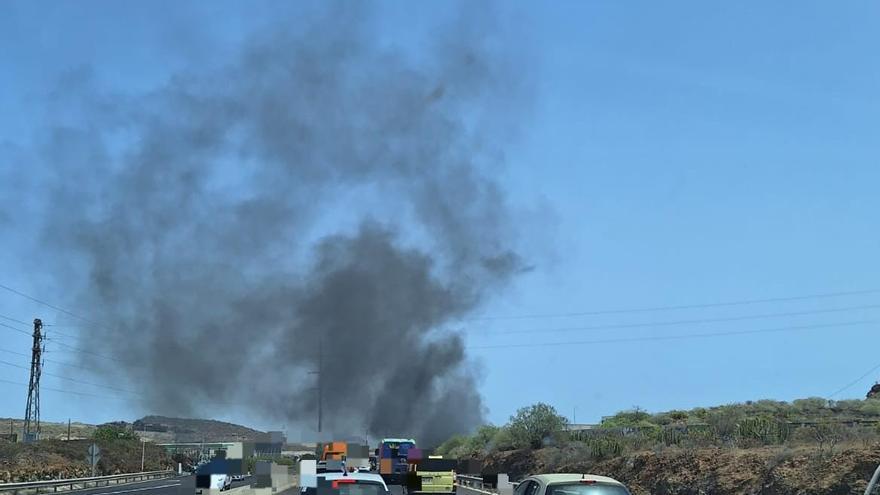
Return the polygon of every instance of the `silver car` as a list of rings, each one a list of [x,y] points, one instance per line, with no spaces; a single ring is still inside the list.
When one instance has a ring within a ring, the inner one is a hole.
[[[598,475],[569,473],[567,474],[546,474],[529,476],[521,481],[514,491],[514,495],[631,495],[627,487],[622,483],[612,478]]]

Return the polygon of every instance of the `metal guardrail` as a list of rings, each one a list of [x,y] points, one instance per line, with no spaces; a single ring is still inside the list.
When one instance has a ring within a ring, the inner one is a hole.
[[[467,493],[482,495],[510,495],[518,484],[509,482],[506,474],[499,474],[498,485],[488,484],[484,482],[483,478],[479,476],[465,475],[460,474],[456,476],[457,492],[459,488]]]
[[[462,475],[456,475],[456,480],[457,486],[461,489],[483,495],[494,495],[498,493],[485,486],[482,478],[478,476]]]
[[[159,471],[132,473],[94,477],[28,482],[0,483],[0,495],[8,495],[31,494],[65,492],[81,489],[140,481],[171,477],[176,473],[172,470]]]

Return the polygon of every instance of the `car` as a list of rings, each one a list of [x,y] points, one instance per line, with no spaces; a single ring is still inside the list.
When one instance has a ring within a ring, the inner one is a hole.
[[[231,489],[232,480],[232,476],[225,474],[209,474],[208,477],[208,485],[195,490],[197,494],[203,494],[205,493],[204,489],[207,488],[208,492],[216,490],[217,491],[223,491]]]
[[[390,495],[390,491],[383,478],[379,475],[375,473],[334,471],[334,472],[319,473],[317,476],[318,484],[328,483],[334,495]],[[317,487],[301,487],[301,495],[317,495]]]
[[[542,474],[529,476],[518,483],[514,491],[514,495],[632,495],[627,487],[622,483],[610,477],[588,474],[562,473],[560,474]]]

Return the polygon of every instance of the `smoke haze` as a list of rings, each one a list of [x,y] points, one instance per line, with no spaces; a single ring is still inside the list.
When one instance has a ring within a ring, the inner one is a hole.
[[[312,426],[316,409],[316,370],[321,369],[325,430],[412,436],[426,446],[472,428],[484,418],[475,368],[466,355],[462,337],[447,326],[473,310],[523,270],[505,195],[495,178],[502,162],[490,122],[515,119],[518,96],[515,75],[474,26],[455,24],[435,33],[428,55],[417,60],[379,45],[363,15],[329,11],[296,32],[282,27],[255,36],[220,68],[192,69],[151,90],[136,95],[104,90],[85,72],[72,74],[59,98],[81,110],[85,120],[54,123],[44,136],[39,153],[53,169],[52,203],[46,210],[59,285],[71,289],[75,305],[102,319],[84,327],[79,346],[119,361],[81,354],[84,363],[102,373],[120,373],[151,412],[173,415],[208,416],[225,407],[237,407],[256,417]]]

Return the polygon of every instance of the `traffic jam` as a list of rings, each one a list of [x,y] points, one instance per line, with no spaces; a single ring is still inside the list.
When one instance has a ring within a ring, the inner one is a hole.
[[[416,495],[448,495],[460,492],[455,473],[463,467],[463,461],[427,454],[416,446],[415,440],[407,438],[387,438],[382,440],[378,448],[369,454],[367,446],[343,442],[333,442],[319,446],[320,456],[315,460],[301,460],[299,465],[301,495],[391,495],[391,487],[396,487],[395,494]],[[624,483],[608,477],[586,474],[534,474],[515,484],[512,495],[631,495]],[[466,487],[461,487],[463,493],[470,495],[478,492],[469,492]]]

